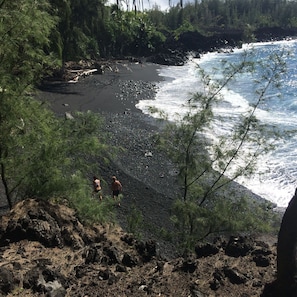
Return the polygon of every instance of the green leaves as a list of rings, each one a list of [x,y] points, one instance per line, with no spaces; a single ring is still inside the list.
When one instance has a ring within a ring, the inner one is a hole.
[[[183,190],[173,206],[173,221],[177,229],[178,239],[184,248],[192,247],[194,242],[205,238],[211,234],[230,232],[249,231],[256,230],[260,231],[269,229],[269,222],[262,217],[265,211],[260,203],[247,202],[240,192],[235,192],[233,181],[242,176],[251,176],[255,171],[258,157],[263,153],[273,149],[273,141],[280,136],[275,129],[263,125],[257,118],[257,111],[270,97],[265,95],[279,86],[280,74],[285,73],[285,65],[281,56],[273,54],[265,61],[253,61],[253,53],[244,53],[241,62],[230,64],[222,63],[221,78],[217,79],[218,75],[210,76],[201,70],[201,81],[205,83],[205,88],[186,101],[187,112],[183,116],[179,115],[175,118],[180,120],[175,124],[170,122],[160,136],[159,146],[167,153],[169,157],[177,166],[179,173],[178,177]],[[252,82],[254,75],[261,78],[255,81],[255,92],[252,104],[237,118],[229,132],[219,137],[217,141],[207,140],[203,134],[206,130],[210,134],[214,120],[213,109],[221,100],[221,90],[225,88],[242,73],[248,73]]]
[[[49,46],[49,35],[55,24],[55,20],[48,12],[49,6],[47,1],[22,1],[4,1],[0,8],[0,45],[0,86],[1,90],[0,97],[0,156],[1,176],[9,206],[11,207],[17,197],[23,196],[27,190],[29,168],[32,163],[38,161],[37,149],[42,150],[44,139],[48,132],[47,127],[51,121],[46,111],[35,101],[30,96],[34,85],[46,72],[48,65],[53,65],[53,60],[51,55],[46,54],[44,50]]]
[[[17,2],[13,1],[5,1],[0,10],[1,15],[0,24],[0,39],[1,43],[0,56],[1,65],[0,69],[1,79],[1,86],[9,85],[13,82],[20,87],[25,87],[34,82],[35,83],[40,77],[42,70],[45,70],[47,65],[52,64],[53,60],[52,55],[44,55],[44,49],[48,48],[50,44],[49,35],[56,23],[56,19],[50,15],[48,11],[49,7],[48,2],[44,0],[40,1],[35,1],[31,0],[27,1],[22,0]]]
[[[99,116],[90,112],[73,114],[73,119],[64,119],[58,118],[40,101],[35,98],[35,84],[46,74],[49,67],[54,68],[56,64],[49,51],[50,45],[50,37],[56,23],[56,18],[51,16],[48,12],[50,7],[47,1],[22,0],[18,1],[5,1],[0,8],[0,105],[0,160],[1,180],[10,209],[16,201],[30,197],[36,197],[44,199],[68,199],[81,211],[87,207],[84,203],[79,203],[80,199],[90,200],[92,187],[86,179],[96,164],[94,160],[100,156],[104,160],[112,151],[106,147],[103,135],[99,132],[102,122]],[[97,218],[105,218],[111,214],[106,203],[101,207],[107,211],[98,213]],[[88,219],[97,217],[89,210],[86,212]]]
[[[111,151],[107,154],[108,149],[105,144],[104,135],[99,135],[101,120],[98,115],[91,113],[76,113],[71,120],[58,119],[38,101],[31,97],[25,97],[7,101],[7,109],[12,113],[5,113],[6,120],[2,122],[1,129],[0,160],[2,171],[2,179],[6,186],[6,195],[11,207],[17,200],[29,197],[49,198],[56,197],[71,197],[75,191],[80,192],[86,183],[85,178],[96,164],[92,160],[97,157],[106,158]],[[91,195],[91,186],[88,186],[89,195]],[[79,175],[79,182],[74,182]]]

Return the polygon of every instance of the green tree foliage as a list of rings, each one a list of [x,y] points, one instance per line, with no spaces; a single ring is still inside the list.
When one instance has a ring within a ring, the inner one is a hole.
[[[70,189],[67,195],[67,200],[62,197],[53,199],[59,203],[65,203],[69,205],[76,210],[77,215],[81,221],[86,223],[91,224],[95,222],[106,223],[111,223],[115,222],[115,215],[114,210],[115,206],[113,198],[107,196],[101,201],[90,195],[90,185],[85,182],[85,178],[79,175],[72,176],[72,184],[81,185]]]
[[[126,12],[118,10],[114,10],[111,16],[109,27],[113,37],[110,49],[112,55],[116,56],[117,55],[124,56],[131,55],[142,56],[146,56],[157,51],[161,47],[165,40],[164,35],[153,26],[146,14],[142,13]]]
[[[49,4],[45,1],[38,2],[33,1],[2,1],[0,7],[1,12],[0,25],[0,37],[1,41],[0,54],[1,65],[0,68],[0,125],[1,129],[0,142],[0,147],[1,177],[5,186],[7,198],[10,206],[12,206],[11,193],[17,185],[8,186],[9,181],[6,176],[16,157],[22,154],[23,139],[21,136],[24,130],[28,126],[28,122],[34,120],[34,116],[26,122],[26,115],[35,114],[28,99],[34,85],[41,77],[45,73],[48,66],[53,64],[53,56],[45,54],[45,50],[50,46],[49,36],[51,31],[55,25],[55,19],[48,14]]]
[[[143,217],[141,211],[137,209],[135,205],[134,204],[131,208],[129,213],[127,217],[127,226],[128,232],[132,233],[136,238],[140,239],[142,235],[141,232],[141,231],[143,228],[144,222]]]
[[[105,1],[99,0],[80,0],[72,1],[68,0],[64,1],[50,0],[52,7],[52,14],[58,17],[59,20],[57,30],[51,35],[54,37],[52,47],[61,52],[63,61],[80,59],[85,58],[91,59],[103,57],[130,55],[147,55],[156,50],[165,39],[159,31],[150,22],[145,14],[138,11],[131,11],[121,10],[119,5],[106,6]]]
[[[101,124],[101,119],[91,112],[83,113],[76,112],[71,119],[65,119],[57,118],[46,106],[41,100],[35,100],[35,84],[47,73],[47,69],[54,67],[54,58],[48,53],[50,44],[49,36],[55,28],[56,19],[49,14],[50,7],[46,1],[23,0],[25,1],[2,1],[0,8],[1,15],[0,22],[0,57],[1,61],[0,70],[0,152],[1,192],[4,192],[10,209],[16,201],[30,197],[59,199],[66,198],[75,205],[79,213],[85,212],[88,218],[105,217],[110,214],[107,200],[101,207],[104,211],[94,213],[94,208],[84,202],[90,200],[92,193],[92,186],[90,181],[86,180],[88,174],[92,169],[93,160],[100,155],[102,160],[107,155],[103,137],[99,138],[97,133]],[[85,210],[88,205],[89,211]]]
[[[97,115],[90,113],[75,113],[73,119],[64,120],[58,119],[38,101],[26,95],[8,99],[9,101],[5,107],[10,111],[4,114],[10,118],[1,123],[1,143],[0,147],[1,157],[1,176],[10,208],[16,201],[30,197],[46,198],[61,197],[76,201],[78,197],[83,200],[82,189],[90,196],[92,192],[91,183],[85,179],[90,171],[96,172],[98,168],[92,168],[92,157],[104,157],[105,148],[103,136],[99,140],[97,132],[100,128],[101,122]]]
[[[24,92],[25,90],[29,92],[31,84],[38,81],[48,66],[53,64],[53,56],[43,54],[49,49],[50,43],[49,35],[55,25],[55,19],[49,13],[49,6],[47,1],[17,1],[7,1],[3,0],[0,6],[1,11],[0,28],[1,51],[0,52],[1,66],[0,70],[2,95],[15,92],[15,94]],[[12,91],[11,87],[12,83],[14,87]],[[26,71],[31,68],[30,72]]]
[[[148,11],[149,17],[152,13],[152,19],[157,26],[158,23],[158,28],[162,27],[169,31],[173,31],[180,27],[184,22],[188,22],[196,30],[205,34],[210,34],[213,32],[220,32],[226,30],[226,32],[234,30],[244,30],[248,26],[257,29],[264,27],[272,28],[276,26],[283,28],[290,28],[295,27],[296,19],[297,5],[296,1],[289,1],[281,0],[277,1],[271,0],[205,0],[201,1],[193,1],[185,3],[183,6],[179,5],[172,7],[163,15],[157,12],[156,6],[152,11]]]
[[[248,203],[242,193],[236,193],[232,188],[232,182],[239,177],[252,175],[255,170],[258,156],[267,151],[273,149],[273,141],[278,136],[272,127],[267,127],[257,120],[256,112],[265,102],[266,94],[273,89],[278,88],[281,77],[286,71],[286,66],[282,54],[272,54],[267,61],[254,61],[254,55],[247,52],[243,55],[241,63],[223,64],[219,79],[211,79],[219,76],[213,72],[210,76],[201,70],[201,80],[205,86],[204,90],[191,96],[186,105],[188,111],[183,115],[177,115],[176,119],[180,119],[177,124],[169,123],[159,141],[160,146],[176,164],[179,172],[179,178],[183,191],[173,207],[173,220],[179,232],[181,243],[191,246],[196,241],[215,233],[238,231],[267,230],[273,216],[270,212],[262,221],[257,218],[260,210],[267,211],[267,204]],[[228,135],[221,136],[219,142],[212,142],[205,139],[204,132],[212,132],[212,124],[214,120],[213,109],[221,99],[220,94],[222,89],[227,87],[241,73],[250,73],[250,79],[254,81],[255,97],[249,108],[240,116]]]
[[[52,7],[52,14],[59,18],[58,28],[59,36],[55,41],[53,38],[53,43],[58,42],[62,49],[62,57],[63,61],[74,60],[81,58],[95,58],[100,56],[97,38],[98,40],[100,33],[100,26],[104,18],[106,9],[104,5],[105,1],[95,0],[77,0],[73,1],[67,0],[64,1],[50,0]]]
[[[44,8],[44,12],[49,13],[58,21],[54,31],[52,27],[50,38],[51,42],[47,45],[49,54],[53,50],[61,62],[86,58],[93,59],[115,57],[131,55],[146,56],[156,52],[161,49],[164,44],[166,37],[170,38],[188,30],[202,32],[207,35],[219,32],[240,30],[245,32],[246,37],[252,35],[254,30],[264,27],[296,28],[296,21],[297,5],[295,1],[276,0],[206,0],[183,3],[181,0],[177,6],[171,6],[168,11],[161,11],[156,4],[151,9],[143,11],[143,2],[133,1],[133,7],[129,6],[127,1],[117,1],[117,4],[109,5],[106,0],[77,0],[73,1],[67,0],[62,1],[54,0],[48,0],[51,5],[50,10],[47,2]],[[27,16],[30,20],[31,14],[34,9]],[[42,28],[46,23],[40,23]],[[7,1],[2,1],[7,6]],[[11,2],[10,6],[16,5]],[[26,6],[30,5],[31,0]]]
[[[32,1],[20,2],[20,10],[27,13],[23,15],[24,21],[22,26],[14,26],[21,30],[27,29],[26,25],[32,17],[40,20],[38,28],[34,28],[37,32],[43,29],[44,36],[37,34],[38,38],[50,38],[46,45],[47,53],[54,52],[61,65],[63,61],[82,59],[91,59],[115,57],[126,55],[133,55],[146,56],[156,52],[161,49],[165,41],[166,37],[177,36],[181,33],[188,30],[202,32],[206,34],[231,30],[241,30],[252,35],[254,30],[264,27],[296,28],[296,21],[297,5],[296,1],[274,0],[206,0],[183,3],[181,0],[177,6],[171,6],[168,11],[161,11],[156,4],[151,9],[143,11],[143,2],[133,1],[133,11],[131,11],[127,1],[120,1],[116,4],[110,6],[106,0],[77,0],[73,1],[67,0],[62,1],[56,0],[43,1],[34,5]],[[17,23],[20,19],[17,13],[16,2],[1,0],[2,8],[11,8],[9,19],[4,13],[2,20],[11,22],[15,14]],[[32,15],[36,12],[35,5],[37,5],[45,16],[44,20],[41,15]],[[53,17],[49,20],[53,24],[47,24],[49,14]],[[50,26],[50,35],[46,34]],[[32,10],[27,9],[31,4]]]

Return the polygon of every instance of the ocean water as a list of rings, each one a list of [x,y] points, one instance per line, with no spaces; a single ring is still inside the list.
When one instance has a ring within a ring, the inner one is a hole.
[[[202,90],[203,86],[197,71],[197,64],[214,78],[219,78],[223,75],[219,71],[214,74],[213,69],[221,69],[221,61],[235,62],[240,61],[243,53],[252,51],[257,62],[267,60],[271,53],[288,53],[284,57],[288,71],[280,77],[281,89],[271,89],[266,93],[265,104],[261,105],[256,114],[261,123],[274,126],[282,131],[291,131],[290,135],[283,134],[282,139],[275,141],[276,146],[274,151],[261,155],[257,161],[258,168],[253,177],[236,179],[236,181],[245,186],[253,192],[270,201],[275,203],[280,207],[286,207],[294,194],[297,183],[297,129],[297,97],[297,40],[282,41],[267,43],[259,43],[244,45],[242,49],[237,49],[229,53],[208,53],[197,59],[191,59],[185,66],[162,66],[159,70],[159,75],[164,79],[159,83],[157,95],[153,100],[140,100],[136,106],[145,113],[150,114],[150,107],[154,107],[166,113],[169,119],[174,121],[185,113],[184,105],[187,99],[191,98],[192,94]],[[243,73],[227,88],[223,88],[221,103],[214,107],[215,120],[212,129],[207,134],[215,141],[219,136],[228,134],[240,115],[246,111],[255,98],[253,79],[249,73]]]

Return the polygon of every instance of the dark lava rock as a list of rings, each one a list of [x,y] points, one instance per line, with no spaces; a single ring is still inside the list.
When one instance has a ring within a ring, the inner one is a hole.
[[[225,250],[226,255],[234,257],[238,257],[247,255],[253,249],[254,243],[252,239],[244,236],[234,237],[236,236],[231,236]]]

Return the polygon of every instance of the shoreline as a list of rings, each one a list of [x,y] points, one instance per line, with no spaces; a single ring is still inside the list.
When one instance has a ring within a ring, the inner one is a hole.
[[[175,167],[164,154],[155,149],[154,137],[159,131],[161,122],[137,109],[135,105],[141,99],[152,99],[157,91],[157,83],[163,79],[158,74],[159,65],[147,63],[141,64],[121,61],[116,63],[118,71],[95,75],[84,78],[75,84],[67,83],[50,84],[42,88],[39,98],[50,104],[52,110],[59,116],[64,116],[66,112],[91,110],[98,113],[104,118],[105,124],[103,128],[110,136],[108,141],[110,145],[120,146],[125,149],[107,166],[98,160],[99,172],[93,173],[103,178],[103,195],[109,195],[108,184],[112,175],[116,175],[123,185],[123,197],[121,205],[117,212],[117,218],[121,226],[127,230],[128,226],[127,218],[135,208],[140,212],[147,229],[142,235],[146,238],[151,238],[153,233],[163,227],[169,229],[173,228],[170,218],[170,209],[173,202],[181,190],[178,185]],[[232,182],[232,191],[259,201],[268,201],[236,182]]]
[[[161,65],[150,63],[135,63],[124,60],[114,62],[113,66],[102,74],[93,74],[87,77],[81,79],[75,83],[70,83],[66,81],[49,81],[44,83],[40,88],[41,93],[38,95],[39,99],[49,103],[52,110],[58,115],[64,115],[65,112],[80,111],[85,111],[90,110],[94,112],[101,112],[122,113],[127,111],[142,112],[135,106],[137,101],[144,99],[151,99],[156,87],[156,83],[162,79],[157,72]]]

